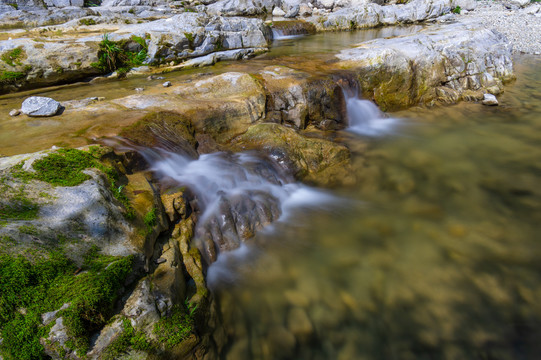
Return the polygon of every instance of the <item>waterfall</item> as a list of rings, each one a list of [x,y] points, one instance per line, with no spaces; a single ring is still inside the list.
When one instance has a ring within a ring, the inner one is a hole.
[[[275,41],[291,39],[298,38],[303,36],[306,34],[300,34],[286,35],[283,30],[272,29],[273,39]]]
[[[359,97],[359,92],[356,86],[346,86],[344,82],[340,82],[345,98],[349,126],[347,130],[360,135],[376,137],[393,133],[399,124],[399,119],[388,117],[372,102]]]
[[[293,219],[292,213],[301,208],[319,208],[327,206],[338,199],[324,192],[295,182],[293,178],[287,174],[271,159],[248,152],[236,153],[220,152],[202,155],[197,159],[192,159],[186,156],[160,149],[145,149],[140,151],[158,178],[165,182],[188,187],[193,193],[198,201],[199,214],[195,232],[195,242],[210,266],[208,275],[211,282],[215,284],[230,280],[234,273],[229,270],[232,259],[245,258],[250,252],[246,240],[254,236],[256,232],[264,228],[268,231],[272,222],[287,222]]]

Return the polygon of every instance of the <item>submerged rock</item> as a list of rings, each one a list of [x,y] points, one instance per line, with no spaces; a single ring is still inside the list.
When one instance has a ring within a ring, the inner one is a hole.
[[[61,104],[52,98],[36,96],[32,96],[23,101],[21,109],[22,113],[34,117],[44,117],[53,116],[57,114],[61,108]]]

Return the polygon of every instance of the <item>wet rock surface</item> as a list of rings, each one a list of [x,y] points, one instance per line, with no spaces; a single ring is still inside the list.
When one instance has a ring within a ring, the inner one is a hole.
[[[43,117],[54,116],[59,112],[62,107],[60,103],[53,99],[45,97],[33,96],[24,100],[20,111],[26,115],[34,117]]]

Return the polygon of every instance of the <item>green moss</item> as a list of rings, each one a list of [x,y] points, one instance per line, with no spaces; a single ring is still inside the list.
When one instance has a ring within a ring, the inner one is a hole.
[[[3,340],[0,349],[6,360],[43,359],[47,358],[39,341],[40,337],[46,337],[49,329],[41,325],[41,313],[59,309],[65,302],[71,305],[58,314],[64,318],[72,347],[84,352],[88,345],[88,338],[91,332],[104,325],[111,315],[114,304],[118,296],[118,292],[132,268],[132,257],[116,258],[95,254],[81,267],[84,272],[76,276],[77,266],[62,253],[52,252],[46,257],[38,258],[32,261],[20,255],[16,256],[0,255],[0,307],[0,329]]]
[[[114,360],[127,353],[130,349],[139,350],[148,350],[151,348],[151,344],[144,333],[139,331],[135,331],[129,319],[124,319],[122,324],[123,328],[122,334],[109,345],[104,351],[100,359],[105,360]]]
[[[169,347],[173,347],[179,344],[194,332],[194,314],[198,306],[189,307],[186,303],[185,306],[174,306],[169,317],[163,317],[154,325],[154,332],[159,342]]]
[[[0,227],[3,222],[10,220],[31,220],[36,218],[38,214],[39,210],[39,205],[33,202],[33,201],[26,197],[23,186],[21,187],[17,193],[13,196],[9,197],[6,203],[0,204]],[[3,195],[6,196],[5,190]]]
[[[91,19],[80,19],[79,22],[80,25],[90,26],[91,25],[95,25],[96,23],[96,21],[95,20],[90,18]]]
[[[16,3],[8,3],[7,5],[11,6],[12,7],[16,10],[18,10],[18,4]]]
[[[462,9],[461,8],[460,6],[456,6],[455,8],[450,11],[455,14],[460,14]]]
[[[32,235],[36,236],[39,235],[39,230],[33,225],[23,225],[18,228],[19,232],[23,233],[24,234]]]
[[[11,66],[20,65],[21,65],[20,61],[25,55],[25,53],[22,47],[18,47],[14,49],[2,54],[0,57],[0,59],[6,63]]]
[[[110,183],[110,189],[116,199],[120,201],[126,209],[126,216],[129,220],[134,218],[135,213],[126,195],[122,191],[124,186],[118,186],[119,174],[111,167],[105,165],[97,160],[101,155],[102,148],[98,147],[90,147],[88,152],[76,149],[60,149],[44,158],[36,160],[32,165],[35,172],[29,172],[23,171],[21,166],[14,172],[14,176],[24,179],[33,179],[43,181],[51,184],[55,186],[76,186],[91,178],[82,171],[89,168],[95,168],[105,173]]]
[[[4,71],[0,71],[0,84],[12,84],[24,78],[25,78],[26,74],[22,72]]]

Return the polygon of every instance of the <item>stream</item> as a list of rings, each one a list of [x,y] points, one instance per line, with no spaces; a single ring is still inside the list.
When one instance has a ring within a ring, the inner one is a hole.
[[[208,272],[208,280],[221,308],[227,345],[219,356],[224,359],[534,359],[541,353],[541,247],[539,232],[541,211],[541,59],[525,56],[515,58],[517,81],[507,86],[497,108],[472,103],[411,109],[383,115],[373,103],[358,98],[356,89],[345,89],[350,126],[336,136],[351,149],[358,183],[345,189],[319,190],[295,183],[270,160],[253,153],[203,155],[196,160],[160,150],[146,154],[156,174],[189,187],[196,194],[203,211],[197,233],[205,232],[205,223],[226,224],[215,233],[239,237],[244,230],[256,235],[235,251],[220,253]],[[181,82],[199,74],[252,69],[279,63],[323,72],[332,53],[351,44],[373,38],[407,33],[416,29],[391,28],[319,35],[278,41],[272,51],[253,60],[220,63],[212,67],[165,75],[164,81]],[[0,154],[8,155],[39,150],[55,145],[82,146],[93,139],[84,133],[94,128],[93,136],[105,135],[124,120],[114,124],[107,118],[30,120],[21,122],[6,115],[27,93],[0,97]],[[148,81],[142,77],[113,82],[74,85],[36,92],[62,101],[93,96],[120,97],[132,93],[134,87]],[[258,224],[246,223],[244,229],[229,229],[219,204],[237,201],[246,209],[246,198],[258,214]]]

